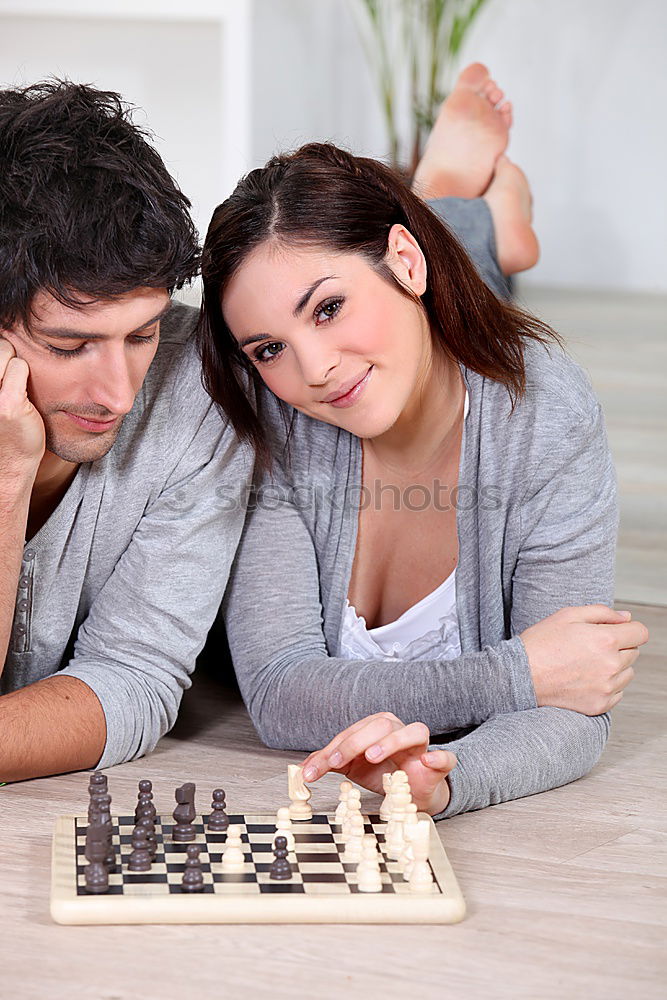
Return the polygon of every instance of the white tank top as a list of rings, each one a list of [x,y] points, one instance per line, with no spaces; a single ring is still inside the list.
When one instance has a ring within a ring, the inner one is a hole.
[[[432,592],[402,614],[396,621],[369,630],[363,617],[358,616],[354,607],[347,600],[344,614],[341,638],[341,656],[350,659],[420,659],[431,658],[452,659],[461,655],[460,637],[456,604],[456,568],[451,575]],[[469,396],[466,388],[464,408],[464,420],[469,412]]]

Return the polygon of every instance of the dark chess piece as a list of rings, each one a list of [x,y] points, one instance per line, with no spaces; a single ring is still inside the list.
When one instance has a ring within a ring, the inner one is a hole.
[[[177,804],[173,814],[175,825],[172,832],[173,840],[177,842],[187,842],[195,839],[196,833],[193,823],[196,813],[194,802],[195,788],[194,783],[186,783],[176,789],[175,794]]]
[[[88,787],[89,798],[88,817],[88,823],[94,822],[96,810],[97,812],[96,803],[97,797],[102,794],[108,794],[108,782],[107,775],[99,771],[91,772]]]
[[[269,871],[270,878],[276,880],[286,880],[291,879],[293,874],[291,865],[287,858],[288,853],[287,846],[287,839],[283,836],[276,836],[273,852],[275,859],[270,866]]]
[[[138,784],[138,796],[137,805],[135,809],[135,824],[139,818],[139,809],[142,804],[147,801],[152,802],[153,798],[152,783],[149,779],[141,779]]]
[[[147,816],[154,820],[155,820],[157,814],[155,805],[152,800],[152,795],[140,793],[135,811],[135,823],[143,816]]]
[[[152,861],[150,848],[145,831],[141,826],[136,826],[132,834],[131,843],[133,849],[128,861],[128,869],[132,872],[145,872],[151,869]]]
[[[155,825],[151,817],[147,816],[140,816],[135,828],[143,830],[147,840],[152,860],[155,860],[157,853],[157,838]]]
[[[225,832],[229,825],[229,818],[225,811],[226,806],[225,793],[223,789],[215,789],[212,794],[211,813],[209,817],[208,828],[209,832]]]
[[[112,842],[113,832],[113,827],[110,810],[111,808],[111,796],[108,794],[95,795],[96,806],[97,810],[95,818],[96,823],[104,827],[107,837],[107,850],[105,858],[105,862],[108,872],[114,871],[116,867],[116,857]]]
[[[204,880],[199,857],[200,847],[195,844],[189,844],[187,848],[187,855],[184,872],[182,880],[182,890],[186,892],[199,892],[203,891],[204,885]]]
[[[85,856],[89,863],[84,870],[85,886],[86,892],[97,894],[108,892],[109,887],[109,874],[104,861],[107,850],[107,836],[105,828],[97,823],[87,826],[85,848]]]

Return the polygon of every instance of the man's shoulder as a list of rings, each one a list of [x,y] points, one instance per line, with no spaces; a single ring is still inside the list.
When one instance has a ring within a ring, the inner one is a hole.
[[[188,391],[194,392],[203,400],[205,396],[201,381],[201,363],[194,335],[199,314],[197,309],[179,302],[174,302],[166,317],[161,321],[159,346],[142,388],[143,404],[148,406],[156,402],[158,396],[165,404],[168,397],[172,397],[177,388],[180,399],[187,395]]]

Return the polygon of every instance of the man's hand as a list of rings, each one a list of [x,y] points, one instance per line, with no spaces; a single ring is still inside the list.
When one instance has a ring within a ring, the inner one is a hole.
[[[401,769],[406,772],[414,801],[419,809],[434,815],[445,809],[450,799],[450,790],[447,777],[457,763],[455,755],[445,749],[428,750],[430,735],[428,728],[420,721],[406,726],[392,713],[384,712],[364,718],[339,734],[324,748],[309,755],[303,763],[305,781],[313,781],[330,771],[339,772],[357,784],[379,794],[383,794],[382,773]]]
[[[45,433],[44,424],[40,415],[27,396],[28,364],[23,360],[17,358],[13,346],[4,338],[0,336],[0,491],[6,492],[5,488],[15,483],[23,484],[27,479],[32,483],[45,450]]]

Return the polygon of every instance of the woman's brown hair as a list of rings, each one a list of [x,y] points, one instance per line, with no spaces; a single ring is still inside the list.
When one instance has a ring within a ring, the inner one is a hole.
[[[497,298],[482,280],[460,243],[429,207],[409,189],[402,178],[378,161],[355,156],[329,143],[309,143],[293,153],[274,157],[263,167],[252,171],[240,181],[232,195],[215,210],[204,244],[202,265],[203,299],[198,336],[203,365],[204,385],[213,399],[228,416],[240,438],[253,444],[260,460],[268,458],[265,435],[254,405],[252,384],[261,377],[240,350],[224,319],[220,300],[229,281],[252,251],[267,241],[288,246],[307,245],[339,252],[360,254],[386,280],[392,282],[403,295],[415,298],[395,277],[385,261],[389,230],[398,223],[406,227],[419,243],[427,262],[428,288],[418,301],[427,315],[435,342],[448,358],[507,386],[513,406],[525,390],[524,338],[561,343],[559,336],[531,315]]]

